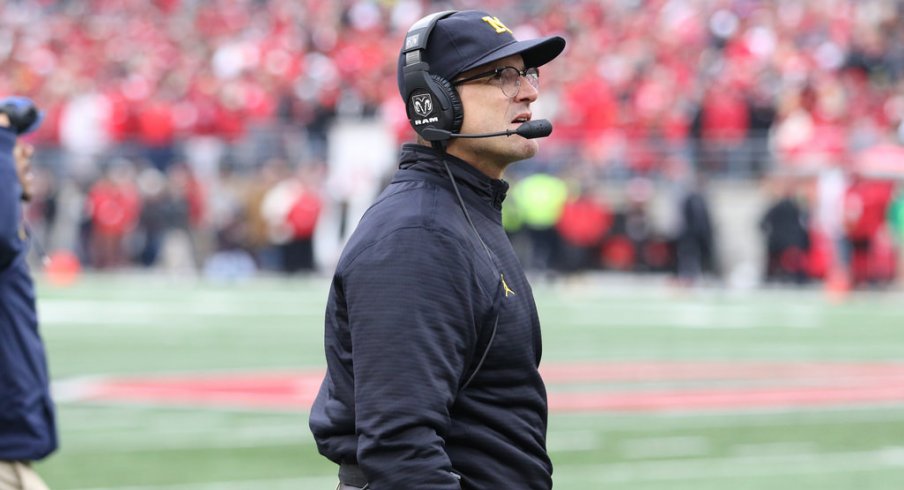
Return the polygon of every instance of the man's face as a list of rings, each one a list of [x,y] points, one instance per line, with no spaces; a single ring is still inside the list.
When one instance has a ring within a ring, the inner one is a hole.
[[[504,94],[498,78],[488,77],[461,84],[457,86],[462,102],[464,115],[461,134],[496,132],[518,128],[524,121],[532,118],[530,104],[537,100],[538,92],[524,77],[520,78],[520,87],[516,95],[511,97]],[[456,156],[470,163],[491,177],[500,178],[505,167],[512,162],[526,159],[535,155],[539,146],[536,140],[523,138],[517,135],[486,138],[464,139],[460,138],[452,140],[447,149],[448,153]],[[511,66],[521,70],[525,69],[524,62],[519,54],[485,65],[481,66],[459,75],[456,79],[462,79],[500,67]]]
[[[31,165],[31,159],[34,152],[34,147],[30,144],[19,140],[15,146],[13,152],[17,173],[22,189],[22,196],[23,200],[27,201],[31,199],[33,191],[33,184],[34,176]]]

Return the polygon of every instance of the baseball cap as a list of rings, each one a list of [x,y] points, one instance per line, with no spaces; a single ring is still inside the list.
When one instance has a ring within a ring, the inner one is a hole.
[[[44,112],[39,110],[34,102],[29,98],[22,96],[9,96],[0,98],[0,112],[5,113],[9,117],[12,129],[19,135],[23,135],[34,131],[40,126],[44,118]]]
[[[469,10],[457,12],[438,21],[431,32],[423,58],[430,66],[430,73],[441,76],[450,82],[458,75],[473,68],[517,54],[522,55],[526,67],[539,67],[557,57],[564,49],[566,42],[561,36],[550,36],[524,41],[517,41],[510,29],[503,24],[498,18],[482,11]],[[403,69],[405,65],[404,55],[400,53],[397,69],[398,82],[400,93],[404,99],[407,94],[404,79]]]

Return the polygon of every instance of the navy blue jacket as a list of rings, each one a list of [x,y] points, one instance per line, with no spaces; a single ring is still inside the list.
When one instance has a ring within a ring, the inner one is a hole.
[[[0,127],[0,460],[19,460],[32,461],[42,459],[56,449],[57,445],[54,411],[49,388],[49,379],[44,347],[38,331],[34,289],[26,259],[29,248],[22,215],[21,192],[12,154],[16,136],[9,130]]]
[[[456,157],[445,155],[480,238],[466,220],[441,161],[442,154],[424,146],[404,145],[399,169],[388,187],[365,214],[344,250],[334,276],[326,309],[325,346],[328,370],[309,419],[320,452],[334,462],[359,463],[373,490],[424,490],[493,489],[546,490],[551,488],[552,467],[545,448],[547,420],[546,390],[538,371],[541,354],[540,326],[532,291],[501,224],[501,205],[508,187],[504,181],[491,179]],[[485,351],[488,356],[471,383],[459,392]],[[488,341],[498,316],[495,339]]]

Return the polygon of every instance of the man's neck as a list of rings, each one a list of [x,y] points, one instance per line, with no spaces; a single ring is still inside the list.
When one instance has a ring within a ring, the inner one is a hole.
[[[467,163],[489,177],[498,180],[503,178],[504,171],[508,164],[496,164],[488,162],[469,152],[464,152],[460,151],[456,148],[447,149],[448,154],[452,155]]]

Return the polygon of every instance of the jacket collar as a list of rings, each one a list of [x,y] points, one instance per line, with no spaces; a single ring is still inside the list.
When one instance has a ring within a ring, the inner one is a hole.
[[[492,178],[484,174],[465,161],[456,157],[426,146],[414,144],[406,144],[402,146],[399,166],[400,170],[418,170],[440,175],[444,178],[449,179],[442,162],[445,160],[457,183],[471,189],[481,198],[492,204],[497,209],[501,209],[501,205],[506,196],[509,185],[505,180]]]

